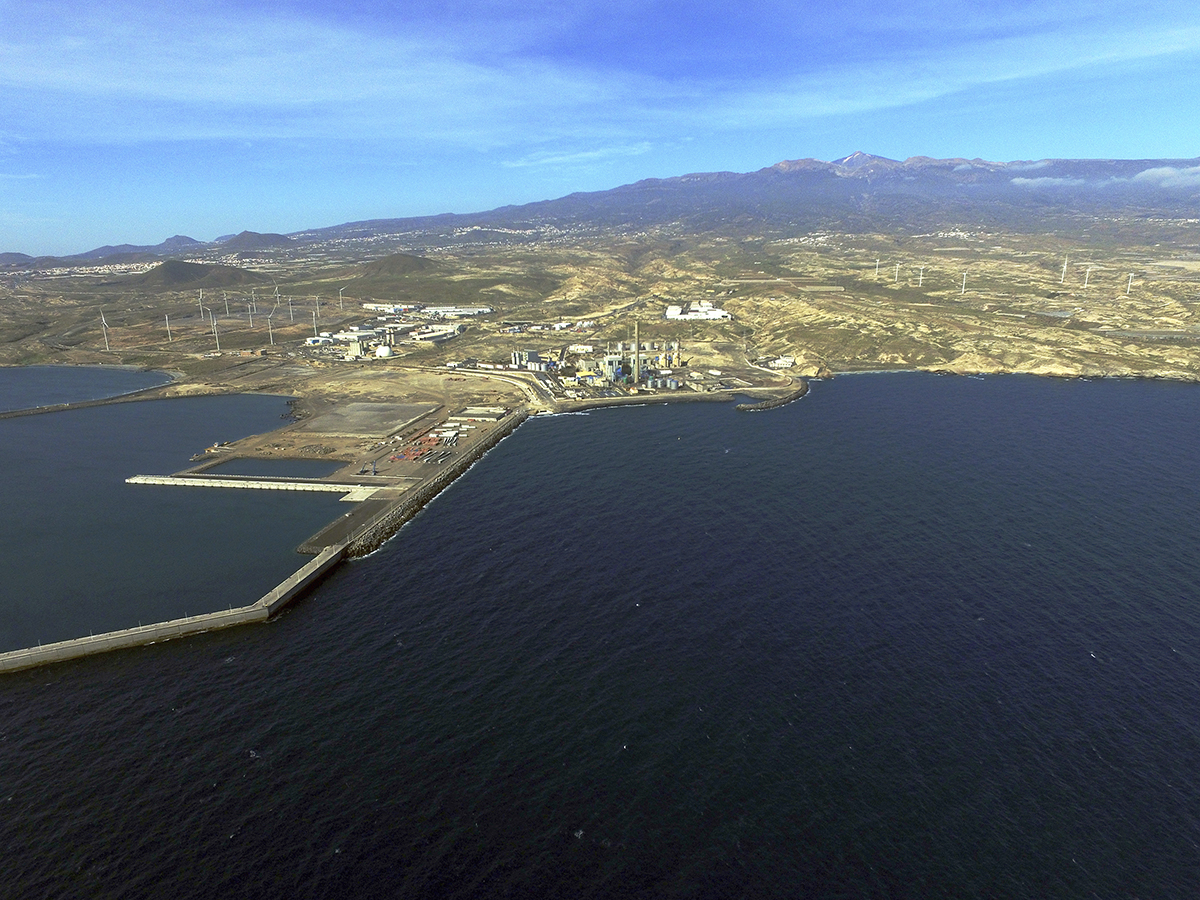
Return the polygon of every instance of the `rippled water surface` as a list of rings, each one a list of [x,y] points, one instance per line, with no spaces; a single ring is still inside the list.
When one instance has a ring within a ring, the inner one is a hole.
[[[0,868],[24,896],[277,897],[1191,897],[1200,881],[1200,445],[1200,388],[1172,384],[890,375],[837,378],[780,411],[746,414],[712,403],[620,409],[528,421],[374,555],[344,567],[276,622],[10,676],[0,684]]]

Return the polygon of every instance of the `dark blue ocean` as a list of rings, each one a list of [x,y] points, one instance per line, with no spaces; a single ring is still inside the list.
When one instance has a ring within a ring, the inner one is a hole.
[[[1200,870],[1200,387],[1164,383],[878,375],[816,383],[805,400],[762,414],[709,403],[617,409],[528,421],[372,556],[343,567],[277,621],[0,678],[0,872],[9,897],[205,898],[744,897],[891,898],[1194,897]]]

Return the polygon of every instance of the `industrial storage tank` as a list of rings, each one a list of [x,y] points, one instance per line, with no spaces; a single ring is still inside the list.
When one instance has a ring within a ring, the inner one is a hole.
[[[381,345],[376,349],[375,354],[377,358],[387,358],[393,356],[393,351],[391,347],[387,345]]]

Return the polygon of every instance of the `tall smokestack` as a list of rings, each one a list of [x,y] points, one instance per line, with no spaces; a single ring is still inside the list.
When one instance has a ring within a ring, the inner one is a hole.
[[[637,384],[640,380],[641,358],[640,340],[639,321],[635,319],[634,340],[634,383]]]

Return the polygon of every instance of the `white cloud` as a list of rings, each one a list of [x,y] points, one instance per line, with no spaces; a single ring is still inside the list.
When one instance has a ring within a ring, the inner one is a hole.
[[[1184,167],[1168,167],[1149,168],[1132,177],[1132,182],[1149,183],[1166,188],[1191,187],[1200,187],[1200,166]]]

